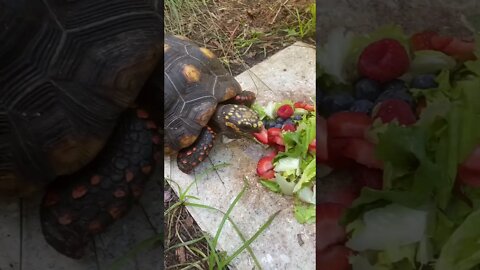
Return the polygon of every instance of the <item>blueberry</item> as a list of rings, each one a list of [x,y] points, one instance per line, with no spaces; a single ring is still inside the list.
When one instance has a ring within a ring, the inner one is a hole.
[[[434,88],[438,87],[438,84],[435,79],[436,79],[435,75],[430,74],[426,74],[424,75],[419,75],[413,78],[411,85],[412,88],[425,89]]]
[[[395,79],[385,84],[383,88],[383,91],[407,91],[408,89],[408,87],[404,81],[399,79]]]
[[[279,123],[277,123],[274,127],[278,128],[282,128],[283,125]]]
[[[294,120],[298,121],[302,120],[302,115],[294,115],[293,118]]]
[[[276,124],[275,120],[268,120],[267,124],[267,128],[270,128],[275,126]]]
[[[285,125],[288,124],[294,124],[292,119],[286,119],[283,124]]]
[[[338,94],[329,95],[325,97],[322,101],[322,110],[328,115],[338,112],[342,111],[346,111],[350,108],[354,101],[354,99],[352,95],[345,93],[336,93]]]
[[[414,100],[410,93],[406,90],[390,89],[391,90],[387,90],[380,95],[375,102],[375,104],[377,104],[385,100],[390,99],[398,99],[402,100],[406,102],[411,106],[414,107]]]
[[[359,100],[355,101],[351,107],[350,106],[350,111],[355,112],[361,112],[365,113],[370,114],[370,113],[374,106],[374,104],[373,102],[369,100],[363,99],[364,100]]]
[[[373,101],[379,96],[381,92],[381,88],[378,82],[375,81],[367,78],[365,78],[358,80],[355,84],[354,89],[355,87],[355,95],[356,99],[364,99],[368,100]]]
[[[283,118],[279,117],[277,117],[276,122],[278,124],[283,124],[285,120]]]

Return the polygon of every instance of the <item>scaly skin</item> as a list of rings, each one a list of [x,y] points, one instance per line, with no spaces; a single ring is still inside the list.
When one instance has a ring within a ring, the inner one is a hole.
[[[48,186],[46,194],[41,205],[41,223],[43,232],[48,243],[61,253],[69,257],[78,259],[83,256],[85,247],[92,236],[104,231],[107,227],[125,215],[142,194],[145,184],[153,170],[154,164],[154,158],[160,138],[156,132],[156,125],[148,119],[148,115],[145,111],[137,110],[129,110],[122,118],[104,149],[91,164],[82,170],[72,175],[59,178]]]

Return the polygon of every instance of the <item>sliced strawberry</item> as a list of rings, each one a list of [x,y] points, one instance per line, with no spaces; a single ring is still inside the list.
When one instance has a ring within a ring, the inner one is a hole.
[[[327,143],[328,151],[328,159],[325,163],[329,166],[335,169],[351,168],[354,164],[353,160],[346,158],[343,154],[343,152],[347,146],[349,142],[349,138],[328,138],[328,145]]]
[[[268,144],[268,134],[266,129],[264,127],[260,132],[256,133],[253,133],[254,136],[259,142],[264,144]]]
[[[274,157],[269,155],[270,156],[265,156],[260,159],[257,164],[257,173],[261,178],[268,179],[272,179],[274,176],[273,165],[273,161]]]
[[[375,107],[373,111],[373,115],[374,119],[379,118],[385,123],[388,123],[396,119],[401,125],[410,125],[416,123],[416,117],[412,109],[409,104],[402,100],[398,99],[388,99],[381,102]]]
[[[476,171],[480,173],[480,145],[478,146],[477,146],[462,164],[465,168]]]
[[[373,120],[367,115],[363,113],[359,112],[338,112],[330,116],[327,120],[327,124],[328,134],[329,138],[344,138],[349,137],[360,138],[364,138],[367,130],[372,126]]]
[[[268,144],[272,145],[276,145],[275,138],[282,136],[281,135],[282,130],[279,128],[272,127],[274,128],[270,128],[267,130]]]
[[[434,50],[443,51],[443,49],[447,47],[447,45],[453,41],[453,38],[451,37],[442,36],[437,34],[438,35],[434,35],[431,37],[431,41],[432,47]]]
[[[316,139],[315,139],[309,144],[308,148],[310,152],[315,153],[316,153]]]
[[[328,247],[334,245],[346,242],[346,233],[345,228],[340,225],[339,222],[345,208],[341,205],[333,203],[321,203],[317,205],[316,211],[317,215],[316,220],[317,221],[316,226],[318,232],[320,232],[317,236],[317,250],[323,250]]]
[[[310,104],[306,104],[304,107],[305,110],[310,111],[315,111],[315,109],[314,105]]]
[[[318,151],[316,151],[317,154],[316,159],[317,157],[317,162],[322,162],[327,160],[328,158],[327,137],[327,124],[325,119],[321,116],[317,116],[316,119],[316,136],[318,140],[319,144],[318,145]]]
[[[414,34],[410,39],[410,40],[413,50],[417,51],[418,50],[432,50],[433,48],[431,39],[433,38],[431,37],[438,35],[436,32],[432,31],[425,31]]]
[[[466,166],[459,166],[458,171],[458,178],[461,183],[467,186],[478,188],[480,187],[480,171],[473,170],[465,167]]]
[[[409,57],[404,47],[403,47],[398,40],[386,38],[372,43],[363,50],[359,58],[358,65],[358,70],[361,75],[383,83],[394,79],[401,76],[409,69],[410,61]]]
[[[296,127],[295,125],[291,123],[286,123],[288,124],[283,125],[282,130],[286,131],[290,131],[292,132],[296,131]]]
[[[352,174],[353,180],[356,183],[361,187],[368,187],[374,189],[381,190],[383,186],[383,174],[382,170],[376,169],[367,168],[367,167],[359,165],[355,169]]]
[[[294,104],[294,108],[300,108],[305,109],[305,107],[307,104],[306,102],[300,101],[299,102],[295,102]]]
[[[441,51],[448,55],[449,55],[459,60],[464,61],[471,60],[475,60],[476,58],[474,54],[475,47],[475,43],[472,41],[465,41],[457,38],[453,38]]]
[[[337,245],[326,249],[322,251],[317,250],[316,255],[316,261],[317,269],[326,270],[351,270],[352,268],[349,262],[349,257],[352,253],[350,249],[349,249],[343,245]]]
[[[369,141],[362,139],[350,138],[347,143],[342,154],[346,157],[354,160],[358,163],[363,165],[369,168],[383,169],[383,163],[375,157],[375,145]]]
[[[275,144],[282,146],[285,146],[285,144],[282,136],[275,136],[277,137],[273,137],[272,140]]]
[[[277,115],[283,119],[287,119],[291,117],[293,115],[294,111],[294,110],[291,105],[287,104],[283,104],[285,105],[280,106],[277,111]]]
[[[360,193],[360,189],[359,185],[354,182],[349,175],[350,174],[345,175],[345,171],[341,171],[337,170],[331,175],[325,178],[318,184],[322,192],[317,195],[317,203],[331,203],[338,204],[345,207],[350,207],[353,201],[358,197]]]
[[[285,152],[285,148],[286,149],[284,145],[279,145],[277,144],[274,146],[278,152]]]

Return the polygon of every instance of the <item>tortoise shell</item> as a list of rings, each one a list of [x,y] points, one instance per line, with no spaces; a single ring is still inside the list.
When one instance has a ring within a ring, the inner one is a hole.
[[[0,0],[0,80],[0,191],[14,192],[20,185],[18,179],[51,180],[56,176],[75,172],[94,158],[109,137],[121,113],[133,103],[155,66],[161,60],[162,30],[163,20],[160,14],[161,0],[86,0],[82,1],[34,0]]]
[[[231,99],[242,91],[240,85],[211,51],[206,48],[201,47],[184,37],[168,35],[165,39],[164,48],[164,111],[165,149],[166,153],[172,153],[189,146],[195,141],[214,113],[218,103]]]

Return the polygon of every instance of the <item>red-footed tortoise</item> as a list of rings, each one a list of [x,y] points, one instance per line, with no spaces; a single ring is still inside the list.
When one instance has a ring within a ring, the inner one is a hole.
[[[200,48],[195,44],[184,37],[172,36],[166,36],[164,47],[164,93],[165,97],[164,138],[165,153],[177,153],[177,163],[180,170],[186,173],[191,173],[193,169],[205,159],[213,145],[215,134],[220,133],[230,138],[251,137],[252,133],[260,131],[263,125],[257,113],[249,107],[255,100],[255,94],[251,92],[242,90],[239,84],[225,68],[212,52],[205,48]]]
[[[26,196],[35,192],[45,192],[40,209],[42,231],[48,243],[61,253],[72,258],[81,258],[92,235],[102,232],[111,224],[125,215],[140,196],[155,164],[154,156],[160,157],[162,136],[156,121],[163,118],[162,101],[167,105],[165,112],[178,114],[175,122],[167,126],[166,134],[178,136],[174,140],[170,135],[165,137],[171,149],[183,148],[179,156],[185,156],[187,163],[193,166],[192,158],[200,159],[197,149],[211,143],[211,138],[205,135],[204,125],[217,108],[225,108],[215,114],[221,118],[233,107],[215,105],[240,92],[239,86],[228,76],[209,52],[169,36],[164,47],[163,20],[159,11],[163,2],[158,0],[86,0],[82,1],[32,0],[0,0],[0,198]],[[237,114],[254,119],[253,112],[242,106],[233,108],[233,121],[220,120],[211,122],[228,125],[231,130],[257,130],[243,127]],[[164,87],[161,76],[163,55],[166,50],[165,60],[171,67],[164,75],[174,82]],[[176,104],[182,108],[173,109],[170,104]],[[188,147],[186,140],[196,146]]]

